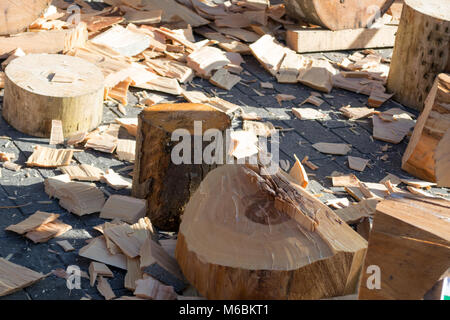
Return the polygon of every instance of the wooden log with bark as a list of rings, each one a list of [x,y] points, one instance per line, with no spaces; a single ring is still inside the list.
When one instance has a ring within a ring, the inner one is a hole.
[[[175,255],[185,277],[207,299],[318,299],[355,293],[360,270],[368,243],[333,212],[316,198],[296,184],[290,176],[280,170],[269,176],[268,168],[247,164],[228,164],[220,167],[209,173],[187,204],[180,227]]]
[[[219,140],[225,141],[223,133],[231,124],[229,116],[209,106],[199,104],[182,103],[178,104],[161,104],[144,109],[139,116],[136,149],[136,155],[132,191],[133,196],[142,199],[147,199],[147,214],[154,225],[163,230],[177,231],[184,208],[191,195],[197,188],[205,175],[218,164],[207,164],[201,159],[205,151],[203,146],[211,144],[212,139],[207,142],[202,141],[204,132],[210,129],[216,129],[223,134],[219,138],[214,136],[217,147],[215,155],[220,156],[219,154],[225,150]],[[174,164],[173,156],[177,158]]]
[[[50,4],[52,0],[36,0],[32,1],[26,0],[16,0],[12,1],[0,1],[0,35],[6,35],[15,34],[23,31],[38,18],[43,14],[45,10]]]
[[[450,187],[450,137],[450,97],[450,74],[440,74],[436,79],[432,89],[425,103],[424,109],[419,117],[412,136],[402,159],[402,169],[418,178],[433,182],[437,182],[439,186],[446,187]]]
[[[419,110],[424,109],[424,102],[432,87],[434,80],[439,73],[450,73],[450,2],[438,0],[405,0],[400,23],[398,30],[387,83],[388,91],[395,93],[394,99],[407,106]]]
[[[413,199],[402,198],[398,199],[386,200],[377,205],[365,260],[359,290],[359,299],[383,299],[404,300],[409,299],[418,300],[423,299],[425,295],[448,269],[450,265],[450,203],[446,200],[434,200],[434,204],[425,199]],[[379,273],[376,271],[378,266]]]
[[[104,77],[100,70],[92,64],[80,58],[65,55],[47,54],[31,54],[13,60],[7,67],[5,71],[6,78],[4,100],[2,113],[7,122],[16,129],[29,135],[49,138],[51,130],[52,120],[61,120],[64,137],[80,131],[88,132],[96,128],[101,122],[103,114]]]

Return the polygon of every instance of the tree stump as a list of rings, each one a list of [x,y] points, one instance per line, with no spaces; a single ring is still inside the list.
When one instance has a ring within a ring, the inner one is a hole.
[[[43,14],[45,10],[50,4],[52,0],[23,0],[5,1],[0,1],[0,35],[6,35],[15,34],[23,31],[38,18]]]
[[[395,93],[394,100],[417,110],[423,110],[424,102],[431,89],[434,80],[439,73],[450,73],[450,2],[439,0],[405,0],[398,30],[387,83],[388,91]]]
[[[445,135],[450,136],[450,74],[440,74],[436,79],[430,93],[425,102],[425,106],[417,122],[412,136],[402,159],[402,169],[415,176],[421,179],[433,182],[439,182],[439,186],[450,187],[450,138],[443,139]]]
[[[369,236],[369,242],[359,289],[359,299],[383,299],[404,300],[408,299],[421,300],[446,271],[450,265],[450,207],[447,200],[435,200],[436,204],[428,203],[417,199],[397,199],[381,201],[377,206],[372,229]]]
[[[286,174],[280,171],[274,175],[263,175],[263,169],[250,165],[229,164],[220,167],[209,173],[187,204],[179,230],[175,255],[184,275],[201,295],[209,299],[317,299],[351,294],[356,292],[357,282],[367,246],[367,242],[325,205],[312,195],[301,188]]]
[[[31,54],[13,60],[7,67],[5,71],[5,88],[3,108],[3,116],[8,123],[21,132],[38,137],[49,137],[50,133],[52,120],[61,120],[65,136],[81,131],[90,131],[94,129],[101,123],[103,110],[104,80],[102,72],[94,65],[82,59],[70,56],[54,54]]]
[[[367,27],[371,23],[386,12],[395,0],[355,0],[335,1],[313,0],[285,0],[286,6],[286,13],[295,19],[324,27],[331,30],[354,29]]]
[[[222,141],[224,141],[223,132],[232,125],[229,117],[224,113],[203,104],[179,103],[181,104],[162,104],[146,108],[140,113],[139,118],[136,148],[136,159],[133,178],[132,195],[138,198],[147,199],[147,213],[153,225],[164,231],[178,231],[181,216],[191,195],[195,191],[206,174],[218,164],[208,164],[203,161],[202,157],[204,146],[212,142],[202,142],[203,135],[207,129],[217,129],[221,134]],[[180,136],[177,141],[172,141],[172,134],[183,133],[178,130],[182,128],[187,136]],[[182,154],[183,163],[174,158]],[[200,145],[197,144],[194,134],[200,137]],[[202,125],[200,129],[195,129],[195,123]],[[179,150],[182,145],[186,146],[188,150]],[[216,152],[224,152],[224,148]],[[220,142],[218,139],[213,142]]]

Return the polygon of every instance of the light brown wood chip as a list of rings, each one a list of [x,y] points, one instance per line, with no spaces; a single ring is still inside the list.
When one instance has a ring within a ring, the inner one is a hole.
[[[100,179],[104,173],[102,170],[93,166],[85,164],[80,164],[82,165],[72,166],[64,166],[59,168],[64,174],[68,174],[70,178],[70,179],[84,181],[100,181]]]
[[[31,231],[26,233],[26,237],[31,240],[35,243],[39,243],[46,242],[52,238],[57,237],[72,229],[73,227],[58,220],[42,225],[35,229]]]
[[[113,195],[109,197],[101,211],[100,218],[107,219],[116,219],[116,218],[129,223],[136,223],[139,219],[144,217],[146,212],[147,205],[145,200],[127,196],[119,195]]]
[[[0,258],[0,296],[8,295],[21,289],[31,285],[45,277],[45,275],[39,273],[27,268],[10,262],[5,259]]]
[[[104,277],[100,276],[98,279],[97,289],[105,298],[105,300],[110,300],[116,297],[108,281]]]
[[[63,144],[64,142],[64,138],[62,122],[61,120],[52,120],[51,132],[50,135],[49,144],[52,145]],[[53,80],[51,81],[54,81],[54,77]]]
[[[37,228],[41,226],[49,223],[54,221],[59,218],[60,214],[49,213],[40,211],[36,211],[36,212],[24,220],[17,224],[8,226],[5,230],[12,231],[19,234],[24,234]]]
[[[26,163],[29,166],[45,167],[49,168],[52,167],[67,166],[71,163],[74,151],[71,149],[56,149],[45,147],[39,146],[35,146],[33,154],[29,157]]]

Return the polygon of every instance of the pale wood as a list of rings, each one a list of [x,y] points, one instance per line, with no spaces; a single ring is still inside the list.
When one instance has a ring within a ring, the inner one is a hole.
[[[372,217],[376,211],[376,207],[379,202],[379,199],[367,199],[360,202],[341,209],[336,210],[335,213],[344,221],[349,224],[353,224],[359,221],[364,218]]]
[[[313,120],[322,119],[326,117],[326,114],[323,113],[315,109],[309,108],[291,108],[292,112],[298,119],[303,120]]]
[[[147,206],[145,200],[121,195],[113,195],[108,198],[105,204],[100,213],[100,218],[109,219],[116,219],[116,218],[129,223],[136,223],[141,218],[145,217]]]
[[[94,129],[100,124],[103,114],[103,86],[104,80],[100,70],[93,65],[79,58],[64,55],[44,54],[30,54],[14,60],[8,65],[5,72],[6,78],[5,93],[2,112],[6,121],[19,131],[38,137],[49,137],[51,128],[52,120],[62,120],[64,135],[69,135],[78,131],[90,131]],[[56,75],[62,75],[70,78],[69,82],[59,82],[53,80]]]
[[[374,109],[365,107],[352,107],[349,105],[339,109],[340,113],[341,112],[347,117],[351,120],[355,120],[365,118],[370,116],[374,114]]]
[[[99,276],[98,281],[97,288],[101,295],[105,297],[105,300],[110,300],[116,297],[108,281],[103,276]]]
[[[42,225],[44,225],[54,221],[59,218],[60,214],[49,213],[40,211],[36,211],[35,213],[24,220],[17,224],[8,226],[5,230],[14,232],[20,234],[24,234],[37,228]]]
[[[64,174],[69,175],[70,179],[84,181],[99,181],[104,173],[101,169],[90,165],[84,164],[76,166],[63,166],[58,168]]]
[[[237,84],[241,81],[241,77],[234,75],[229,72],[224,68],[220,68],[222,69],[217,70],[214,74],[209,80],[211,83],[218,87],[226,90],[230,90]]]
[[[101,177],[100,181],[104,183],[105,183],[111,187],[116,190],[120,190],[126,188],[131,188],[131,183],[124,179],[118,174],[111,169],[107,169],[106,173]]]
[[[132,258],[127,257],[127,272],[125,276],[124,283],[124,287],[130,290],[134,291],[136,288],[136,281],[143,278],[143,272],[141,271],[140,264],[140,257]]]
[[[444,138],[450,127],[450,75],[446,74],[440,74],[436,79],[432,89],[425,103],[424,109],[418,119],[412,136],[402,159],[402,169],[416,177],[422,179],[432,182],[436,182],[437,178],[437,164],[448,162],[449,157],[448,152],[450,145]],[[450,187],[450,178],[445,179],[446,166],[443,165],[440,184],[442,186]]]
[[[187,58],[187,66],[191,68],[197,72],[200,76],[208,78],[211,76],[212,71],[219,69],[229,64],[230,60],[226,57],[225,52],[217,48],[213,47],[203,47],[196,50],[190,54]]]
[[[289,172],[289,174],[302,188],[306,188],[309,182],[309,180],[306,172],[302,164],[299,160],[295,154],[294,153],[295,162],[293,166]]]
[[[350,175],[339,176],[335,176],[331,177],[332,181],[332,185],[335,187],[343,187],[354,186],[358,186],[359,182],[359,179],[353,174],[348,174]]]
[[[435,284],[448,268],[450,264],[450,208],[410,199],[400,199],[396,200],[385,200],[377,206],[372,228],[369,238],[369,243],[363,269],[365,271],[369,265],[377,265],[381,271],[381,289],[369,290],[366,285],[368,277],[372,274],[363,272],[359,290],[359,299],[390,299],[399,300],[411,299],[418,300],[422,299],[428,290]]]
[[[338,155],[345,155],[349,152],[350,152],[351,148],[350,146],[346,144],[336,143],[326,143],[320,142],[322,143],[316,143],[312,145],[314,149],[322,153]]]
[[[438,146],[435,154],[436,164],[436,170],[435,168],[437,185],[441,187],[450,187],[450,152],[449,154],[450,146],[450,130],[447,130],[447,132],[441,140]]]
[[[146,299],[159,300],[175,300],[177,296],[173,289],[173,287],[164,285],[156,279],[150,278],[145,279],[136,280],[136,288],[134,294],[138,297]]]
[[[118,157],[119,160],[126,161],[134,163],[135,161],[136,140],[124,139],[118,139],[117,144],[116,153]]]
[[[105,264],[93,261],[92,261],[89,266],[90,285],[93,287],[97,278],[97,276],[110,277],[114,277],[113,273],[112,272]]]
[[[31,2],[24,0],[17,0],[15,1],[2,1],[0,4],[0,35],[6,35],[15,34],[23,31],[38,18],[44,13],[46,8],[51,4],[51,0],[38,0]]]
[[[8,295],[33,284],[45,277],[45,275],[39,273],[27,268],[20,265],[15,264],[6,260],[7,259],[0,258],[0,296]]]
[[[95,238],[90,241],[88,245],[85,246],[79,250],[79,255],[83,257],[104,263],[108,265],[114,266],[121,269],[127,270],[127,264],[125,255],[119,253],[115,254],[111,254],[108,250],[106,246],[105,238],[103,236],[101,237]]]
[[[252,166],[236,165],[225,165],[214,170],[205,179],[186,207],[178,236],[178,240],[175,255],[184,275],[194,285],[201,295],[209,299],[317,299],[354,293],[366,246],[366,242],[319,200],[292,182],[291,178],[281,171],[274,175],[265,175],[264,168],[259,169]]]
[[[448,1],[432,0],[405,0],[397,36],[387,84],[388,90],[396,94],[393,99],[409,107],[419,110],[424,109],[424,102],[431,90],[436,76],[442,72],[450,73],[450,51],[449,47],[450,35],[450,5]],[[416,54],[409,55],[410,51]]]
[[[56,243],[62,247],[65,252],[70,252],[75,250],[75,249],[70,243],[68,240],[64,240],[60,241],[56,241]]]
[[[174,0],[159,1],[157,0],[142,0],[143,9],[147,8],[149,10],[160,9],[163,11],[162,18],[162,22],[169,22],[176,21],[181,19],[193,27],[209,24],[209,21],[203,18],[188,8],[178,3]]]
[[[45,167],[49,168],[53,167],[66,166],[70,165],[72,160],[73,154],[73,149],[56,149],[40,146],[38,145],[34,147],[34,151],[26,161],[27,166]]]
[[[409,132],[415,125],[415,121],[411,119],[401,118],[394,121],[383,121],[379,114],[375,114],[372,118],[373,126],[373,138],[383,141],[389,142],[395,144],[400,143]]]
[[[70,212],[80,216],[97,212],[100,212],[105,202],[105,198],[103,192],[97,188],[95,184],[91,184],[82,182],[68,182],[57,184],[54,196],[60,200],[58,204]]]
[[[31,240],[35,243],[41,243],[46,242],[52,238],[57,237],[72,229],[73,227],[58,220],[53,221],[42,225],[33,230],[26,233],[25,237]]]
[[[355,170],[362,172],[363,172],[369,161],[368,159],[359,158],[359,157],[348,156],[348,160],[349,168]]]

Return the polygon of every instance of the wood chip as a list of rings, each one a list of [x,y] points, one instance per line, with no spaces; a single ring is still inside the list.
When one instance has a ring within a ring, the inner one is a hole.
[[[365,168],[369,162],[369,160],[357,157],[349,156],[348,155],[348,160],[349,168],[355,170],[362,172],[363,172]]]
[[[289,173],[289,174],[302,188],[306,188],[309,182],[309,180],[306,172],[303,166],[295,154],[294,153],[295,162]]]
[[[355,203],[345,208],[333,211],[343,220],[348,224],[353,224],[359,222],[363,218],[368,217],[372,217],[375,213],[377,204],[379,203],[379,199],[367,199],[360,202]]]
[[[346,106],[339,109],[339,111],[343,113],[346,117],[352,120],[355,120],[365,118],[373,115],[374,113],[374,109],[369,108],[365,107],[352,107],[349,105]]]
[[[217,48],[211,47],[203,47],[197,50],[196,50],[190,54],[187,58],[187,66],[191,68],[197,72],[201,76],[207,78],[211,76],[212,71],[219,69],[231,63],[229,59],[228,59],[223,51]]]
[[[112,272],[105,264],[93,261],[92,261],[89,266],[90,283],[91,287],[93,287],[98,276],[107,277],[114,277],[113,273]]]
[[[6,169],[13,171],[18,171],[23,167],[15,163],[10,161],[7,161],[3,163],[3,167]]]
[[[243,130],[246,131],[254,132],[256,136],[270,137],[276,130],[272,123],[270,122],[260,122],[244,120],[243,126]]]
[[[307,156],[305,156],[301,162],[301,163],[306,165],[307,166],[312,170],[315,171],[315,170],[319,169],[319,167],[313,163],[309,161],[309,157]]]
[[[332,185],[335,187],[358,187],[359,185],[359,180],[355,175],[351,174],[347,175],[337,176],[332,177]]]
[[[388,173],[387,176],[386,176],[381,180],[378,182],[384,184],[385,181],[389,181],[393,184],[392,185],[396,186],[400,184],[402,182],[400,178],[395,175]]]
[[[97,289],[105,298],[105,300],[110,300],[116,297],[108,281],[103,277],[101,275],[98,279]]]
[[[325,204],[335,209],[339,209],[348,207],[350,205],[350,201],[346,198],[338,198],[334,199],[331,199],[326,201]]]
[[[68,240],[64,240],[60,241],[56,241],[56,243],[62,247],[65,252],[70,252],[75,250],[75,249],[70,243]]]
[[[87,135],[87,133],[85,132],[77,132],[69,137],[67,141],[67,145],[71,146],[74,145],[84,142]]]
[[[103,192],[97,188],[95,184],[92,184],[80,182],[70,182],[59,185],[54,195],[59,201],[60,206],[61,206],[70,212],[80,216],[97,212],[100,212],[103,207],[105,200]]]
[[[301,120],[313,120],[322,119],[326,117],[326,114],[323,113],[315,109],[309,108],[292,108],[292,111],[295,116]]]
[[[415,179],[406,179],[402,178],[401,181],[403,183],[410,186],[417,188],[427,188],[431,187],[436,186],[436,183],[429,182],[421,180]]]
[[[101,177],[100,181],[107,184],[109,186],[116,190],[119,190],[127,188],[131,188],[131,183],[122,178],[122,177],[111,169],[108,169],[105,174]]]
[[[73,227],[58,220],[56,220],[40,226],[33,230],[26,233],[24,236],[31,240],[35,243],[41,243],[46,242],[52,238],[57,237],[72,229]]]
[[[173,287],[164,285],[156,279],[151,278],[136,280],[136,289],[133,294],[138,297],[146,299],[159,300],[175,300],[177,296],[174,291]]]
[[[15,158],[15,154],[12,153],[0,152],[0,162],[10,162]]]
[[[127,256],[127,272],[125,276],[124,285],[124,287],[130,290],[134,291],[136,288],[136,281],[142,279],[143,277],[143,272],[141,271],[140,264],[140,259],[139,257],[133,258],[128,258]]]
[[[103,236],[92,239],[89,244],[79,250],[79,255],[83,257],[97,261],[122,269],[127,270],[126,258],[123,254],[119,253],[114,255],[109,252],[106,246],[105,238]]]
[[[64,142],[64,136],[63,132],[62,121],[60,120],[52,120],[52,124],[51,129],[49,144],[52,145],[63,144]]]
[[[297,97],[292,95],[286,94],[277,94],[276,97],[276,99],[280,106],[281,106],[283,101],[289,101],[297,99],[295,98]]]
[[[102,170],[96,167],[90,165],[84,164],[80,164],[82,165],[74,166],[64,166],[59,168],[63,174],[65,174],[69,175],[70,179],[84,181],[100,181],[100,179],[104,173]]]
[[[27,268],[10,262],[5,259],[0,258],[0,296],[5,296],[20,290],[33,284],[45,277],[45,275],[39,273]]]
[[[312,145],[315,149],[322,153],[328,154],[341,155],[346,155],[351,149],[350,145],[339,143],[316,143]]]
[[[220,68],[222,69],[217,70],[214,74],[209,80],[212,84],[220,88],[227,90],[231,90],[235,85],[241,81],[241,77],[234,75],[229,72],[224,68]]]
[[[145,216],[147,207],[146,200],[127,196],[117,195],[113,195],[109,197],[101,211],[100,218],[107,219],[119,219],[126,222],[131,223],[129,224],[135,223],[141,218]]]
[[[58,219],[60,215],[59,214],[49,213],[41,211],[36,211],[36,212],[24,220],[17,224],[8,226],[5,230],[11,231],[20,234],[24,234],[30,231],[34,230],[42,225],[44,225],[54,221]]]
[[[325,101],[316,96],[311,95],[310,97],[309,97],[300,104],[300,106],[304,104],[309,103],[315,105],[315,106],[320,107],[324,102]]]
[[[136,141],[135,140],[123,139],[118,139],[117,144],[116,153],[119,159],[123,161],[134,162],[135,160]]]
[[[67,166],[71,163],[74,151],[71,149],[56,149],[45,147],[39,146],[34,146],[34,151],[32,155],[28,158],[27,163],[26,161],[27,166],[33,167],[34,166],[48,168],[54,167]]]
[[[373,137],[376,139],[396,144],[400,143],[408,133],[415,125],[415,121],[411,119],[407,119],[401,118],[391,122],[387,122],[382,120],[379,115],[373,115]]]

